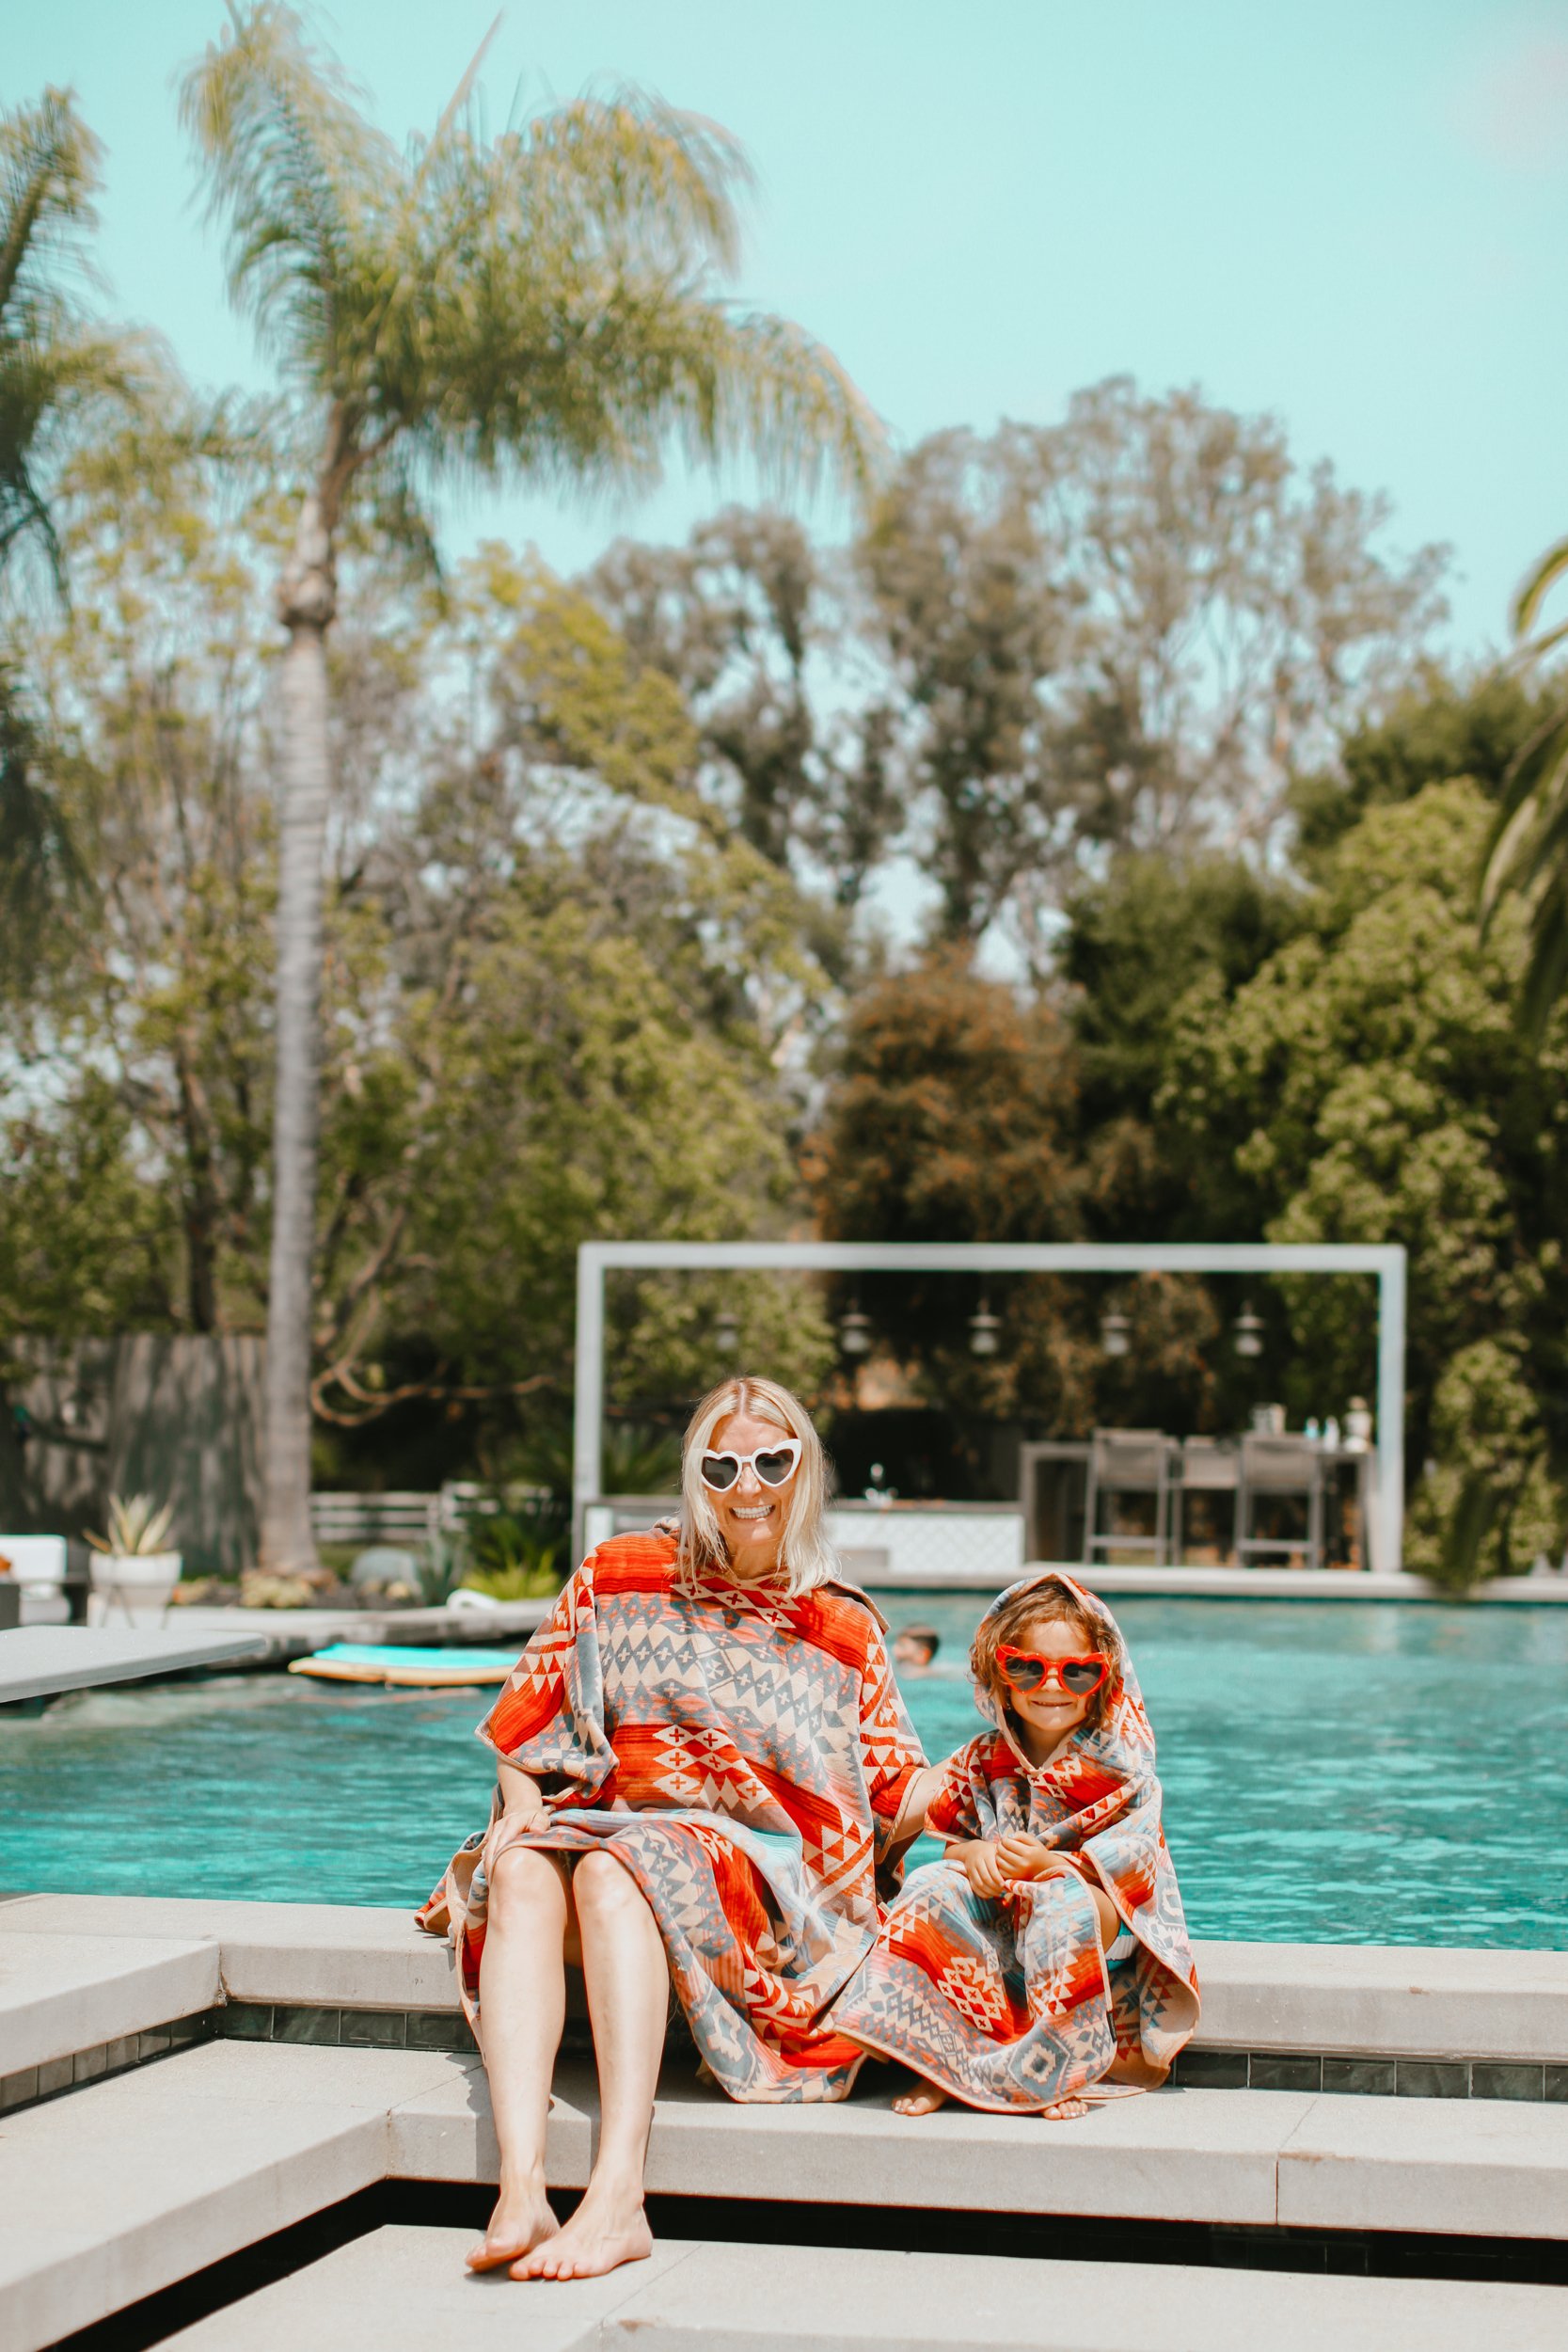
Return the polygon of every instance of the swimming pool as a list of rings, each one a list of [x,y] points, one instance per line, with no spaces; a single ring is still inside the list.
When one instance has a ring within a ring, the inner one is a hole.
[[[1568,1947],[1568,1609],[1137,1599],[1118,1607],[1158,1735],[1167,1831],[1195,1934],[1214,1939]],[[273,1675],[83,1694],[37,1719],[0,1717],[0,1886],[407,1905],[421,1899],[459,1839],[483,1820],[491,1773],[472,1728],[486,1705],[482,1694],[370,1692]],[[918,1618],[942,1632],[940,1670],[906,1685],[911,1710],[931,1756],[947,1753],[976,1727],[961,1663],[978,1598],[880,1596],[895,1624]]]

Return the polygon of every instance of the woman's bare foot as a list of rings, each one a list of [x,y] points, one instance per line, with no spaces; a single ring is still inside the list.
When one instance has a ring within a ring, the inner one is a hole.
[[[520,2280],[586,2278],[602,2275],[624,2264],[650,2257],[654,2244],[639,2187],[622,2189],[591,2185],[576,2211],[561,2229],[511,2265],[511,2277]]]
[[[893,2111],[901,2115],[920,2116],[935,2112],[947,2103],[948,2095],[944,2090],[927,2081],[917,2079],[911,2089],[896,2097],[892,2101]]]
[[[467,2266],[477,2273],[513,2265],[554,2236],[561,2227],[540,2183],[514,2187],[504,2183],[483,2240],[467,2253]]]
[[[1088,2114],[1088,2103],[1080,2098],[1070,2096],[1059,2101],[1040,2111],[1041,2120],[1059,2121],[1075,2120]]]

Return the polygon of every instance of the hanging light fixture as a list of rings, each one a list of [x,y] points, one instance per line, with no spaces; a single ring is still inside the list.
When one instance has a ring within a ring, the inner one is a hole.
[[[1102,1352],[1109,1358],[1123,1358],[1130,1352],[1131,1337],[1130,1318],[1123,1312],[1113,1309],[1102,1313],[1101,1324],[1101,1338]]]
[[[999,1348],[1000,1319],[990,1311],[988,1298],[983,1293],[978,1310],[970,1319],[970,1352],[978,1359],[996,1356]]]
[[[840,1320],[839,1334],[841,1350],[847,1357],[861,1357],[869,1353],[872,1345],[872,1333],[870,1320],[861,1310],[857,1295]]]
[[[1233,1343],[1235,1353],[1241,1358],[1255,1359],[1262,1353],[1264,1324],[1252,1309],[1250,1302],[1244,1302],[1233,1327]]]
[[[715,1319],[713,1339],[716,1351],[721,1355],[729,1356],[736,1353],[739,1343],[739,1327],[737,1318],[732,1310],[724,1309],[720,1311]]]

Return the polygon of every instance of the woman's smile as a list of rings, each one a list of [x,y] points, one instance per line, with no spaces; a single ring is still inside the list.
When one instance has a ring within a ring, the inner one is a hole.
[[[798,1471],[794,1469],[780,1486],[766,1486],[748,1458],[736,1484],[726,1490],[710,1494],[709,1500],[733,1568],[749,1579],[768,1575],[775,1567]],[[722,1419],[713,1430],[709,1443],[715,1452],[729,1451],[744,1458],[778,1440],[776,1427],[744,1412]]]

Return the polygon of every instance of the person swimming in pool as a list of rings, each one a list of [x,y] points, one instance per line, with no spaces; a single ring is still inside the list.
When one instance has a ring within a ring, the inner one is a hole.
[[[940,1636],[934,1628],[921,1624],[900,1628],[894,1636],[892,1656],[895,1668],[902,1676],[925,1674],[930,1670],[940,1647]]]

